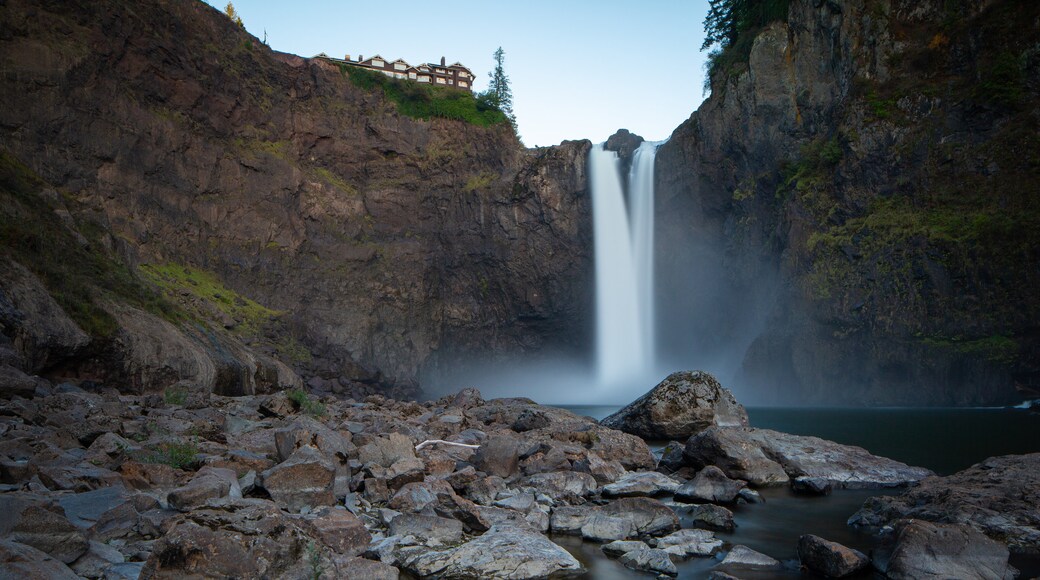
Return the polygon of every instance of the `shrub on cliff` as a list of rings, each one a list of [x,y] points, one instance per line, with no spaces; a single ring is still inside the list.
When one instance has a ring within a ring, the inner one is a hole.
[[[503,123],[509,123],[509,118],[501,111],[485,102],[478,101],[477,97],[466,91],[450,88],[425,85],[412,81],[393,79],[380,73],[352,67],[347,74],[355,86],[370,90],[381,90],[388,99],[395,103],[400,113],[413,118],[428,119],[435,117],[458,120],[485,127]]]

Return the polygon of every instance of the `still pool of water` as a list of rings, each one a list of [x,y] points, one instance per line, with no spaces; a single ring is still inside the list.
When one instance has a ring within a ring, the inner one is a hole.
[[[1017,409],[903,409],[748,408],[751,425],[795,434],[816,436],[842,443],[860,446],[875,454],[926,467],[940,474],[954,473],[990,456],[1040,452],[1040,415]],[[731,544],[743,544],[783,561],[787,567],[784,571],[752,575],[742,572],[740,577],[752,579],[813,577],[798,571],[796,549],[799,535],[811,533],[869,553],[875,541],[870,535],[848,527],[845,522],[872,495],[899,493],[899,490],[837,490],[831,496],[820,498],[794,495],[786,488],[761,489],[765,504],[735,506],[733,510],[737,527],[734,533],[717,533],[718,537]],[[584,578],[610,580],[651,576],[628,570],[616,561],[605,557],[598,545],[574,537],[554,536],[554,540],[583,562],[590,572]],[[678,565],[680,580],[706,578],[718,560],[696,558]],[[1019,577],[1028,578],[1040,575],[1040,558],[1013,556],[1012,563],[1024,573]],[[570,411],[600,419],[616,411],[616,406],[569,406]],[[860,577],[871,578],[869,571]]]

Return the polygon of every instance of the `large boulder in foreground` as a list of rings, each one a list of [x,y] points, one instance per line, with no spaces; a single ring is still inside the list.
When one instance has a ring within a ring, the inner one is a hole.
[[[699,468],[716,465],[729,477],[747,481],[753,485],[773,485],[785,483],[790,479],[801,477],[814,478],[831,483],[834,487],[851,489],[896,487],[919,481],[933,473],[929,470],[871,454],[863,448],[841,444],[815,437],[794,435],[763,429],[722,429],[714,427],[688,439],[684,453],[688,463]]]
[[[748,427],[748,417],[746,411],[727,389],[723,388],[713,376],[703,371],[685,371],[674,373],[637,400],[601,421],[601,425],[636,435],[646,439],[684,439],[701,432],[710,427]]]
[[[882,527],[904,518],[942,522],[964,523],[992,538],[1001,540],[1014,553],[1040,553],[1040,452],[1026,455],[1013,455],[990,458],[965,470],[946,477],[929,477],[899,496],[871,497],[849,521],[850,525],[861,527]]]
[[[1016,575],[1015,570],[1009,564],[1009,552],[1006,546],[987,537],[968,526],[959,524],[936,524],[919,520],[908,520],[899,525],[894,546],[887,558],[879,558],[877,563],[887,577],[893,580],[936,580],[952,578],[971,578],[983,580],[1012,580]]]

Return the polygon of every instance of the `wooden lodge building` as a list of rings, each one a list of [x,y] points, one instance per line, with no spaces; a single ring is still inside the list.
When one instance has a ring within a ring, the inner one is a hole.
[[[337,59],[322,53],[315,57],[335,63],[359,67],[380,72],[389,77],[441,86],[463,89],[472,92],[472,86],[474,78],[472,71],[458,62],[446,66],[444,57],[440,58],[440,64],[428,63],[414,66],[401,59],[390,61],[378,55],[366,59],[359,55],[357,60],[352,60],[349,54],[343,59]]]

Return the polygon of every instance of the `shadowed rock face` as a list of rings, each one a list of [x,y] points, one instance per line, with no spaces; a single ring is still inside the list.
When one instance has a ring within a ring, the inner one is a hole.
[[[1040,242],[1035,234],[1036,165],[1035,142],[1040,68],[1032,50],[1038,40],[1036,28],[1019,24],[1036,21],[1039,5],[1003,0],[965,3],[953,18],[957,32],[938,26],[946,13],[941,1],[876,3],[793,0],[787,22],[770,23],[754,39],[748,60],[714,76],[709,99],[659,147],[656,162],[658,271],[663,323],[662,356],[688,366],[714,364],[738,375],[738,397],[747,404],[827,402],[838,404],[1000,404],[1038,388],[1036,319],[1040,316],[1035,258]],[[1016,207],[1000,240],[967,228],[950,237],[926,225],[1003,216]],[[1017,95],[1010,103],[978,85],[1004,59],[1020,59],[1007,87]]]
[[[281,314],[278,325],[246,336],[252,349],[273,350],[306,370],[374,390],[392,385],[415,385],[421,373],[436,377],[462,356],[528,352],[550,347],[572,352],[585,342],[591,228],[584,170],[588,141],[567,142],[559,147],[525,150],[507,125],[481,127],[444,119],[420,120],[400,115],[383,94],[359,88],[334,65],[271,51],[208,5],[159,0],[131,5],[113,1],[44,5],[16,0],[0,7],[6,33],[0,43],[7,73],[0,82],[6,105],[0,115],[0,139],[5,149],[74,201],[70,222],[82,225],[87,216],[102,230],[101,243],[134,269],[140,263],[184,265],[211,273],[231,290]],[[216,311],[211,318],[219,329],[238,322]],[[171,380],[145,374],[144,388]],[[284,345],[301,344],[312,356],[303,356]],[[201,348],[219,351],[203,339]],[[127,348],[147,345],[129,340]]]

